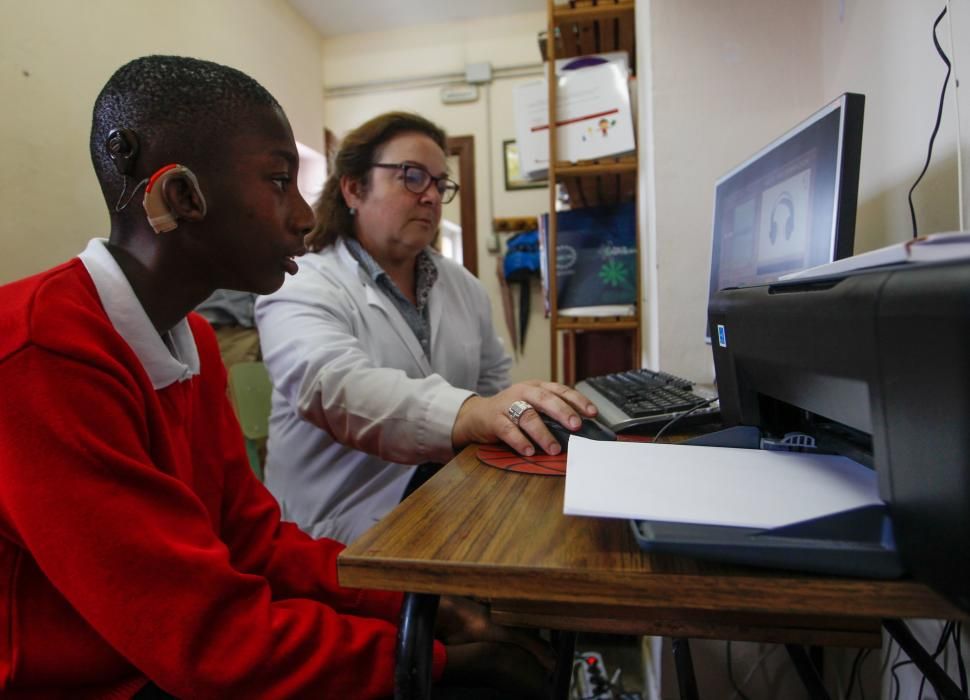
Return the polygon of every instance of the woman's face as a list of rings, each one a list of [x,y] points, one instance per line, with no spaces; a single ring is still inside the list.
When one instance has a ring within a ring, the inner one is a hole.
[[[441,195],[433,183],[421,195],[408,190],[405,186],[403,168],[373,167],[369,174],[369,184],[365,189],[355,182],[344,182],[343,192],[348,205],[355,208],[356,234],[362,246],[382,265],[412,261],[420,251],[432,243],[437,233],[442,211]],[[406,164],[419,166],[435,177],[447,176],[446,155],[435,141],[422,133],[410,132],[397,135],[377,151],[374,162],[386,165]]]

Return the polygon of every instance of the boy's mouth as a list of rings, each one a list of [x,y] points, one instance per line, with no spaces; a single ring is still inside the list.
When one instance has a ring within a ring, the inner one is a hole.
[[[292,255],[288,256],[284,259],[283,266],[284,271],[291,275],[295,275],[298,271],[298,265],[296,261],[296,258],[306,253],[306,249],[301,247],[299,250],[295,251]]]

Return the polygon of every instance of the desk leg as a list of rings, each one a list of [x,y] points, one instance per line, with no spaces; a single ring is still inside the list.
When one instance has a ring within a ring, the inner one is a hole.
[[[808,693],[811,700],[830,700],[830,697],[819,674],[819,668],[813,661],[804,647],[796,644],[785,644],[786,648],[800,678]]]
[[[575,652],[575,644],[577,636],[576,632],[560,631],[552,631],[552,640],[556,653],[556,664],[554,672],[553,700],[568,700]]]
[[[427,700],[431,696],[433,653],[433,631],[439,600],[438,595],[407,593],[402,606],[397,641],[397,656],[394,681],[394,700]]]
[[[698,700],[699,696],[688,639],[684,638],[671,638],[679,691],[681,700]]]
[[[882,624],[887,631],[909,657],[934,688],[938,696],[944,700],[967,700],[967,697],[911,633],[909,629],[903,621],[896,619],[885,619]]]

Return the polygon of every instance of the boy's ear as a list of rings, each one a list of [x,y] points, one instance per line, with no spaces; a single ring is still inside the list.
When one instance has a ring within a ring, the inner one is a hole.
[[[204,219],[206,212],[206,202],[194,173],[183,165],[169,165],[159,170],[150,179],[145,191],[143,203],[150,225],[158,233],[174,230],[180,220],[197,222]]]

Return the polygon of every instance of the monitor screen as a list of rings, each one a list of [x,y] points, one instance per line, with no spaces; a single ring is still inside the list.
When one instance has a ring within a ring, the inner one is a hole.
[[[804,121],[719,179],[715,188],[710,296],[721,289],[771,283],[782,275],[852,255],[853,249],[864,105],[864,95],[846,93]]]

